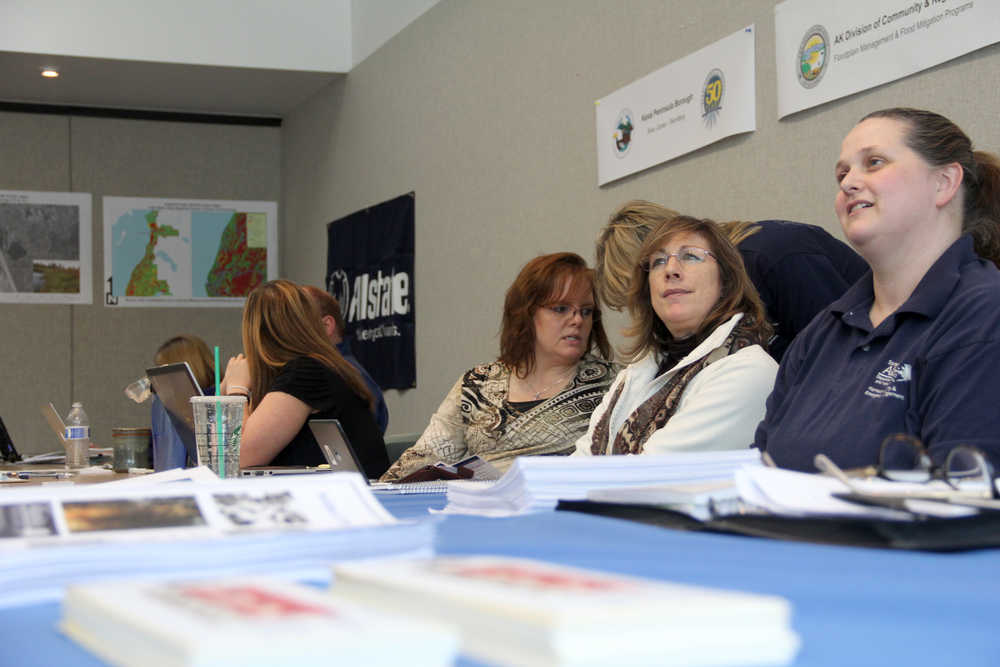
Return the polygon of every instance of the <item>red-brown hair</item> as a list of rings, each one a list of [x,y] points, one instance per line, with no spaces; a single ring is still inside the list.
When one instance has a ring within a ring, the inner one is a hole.
[[[535,368],[535,339],[534,316],[539,307],[553,302],[581,279],[594,292],[594,272],[587,265],[584,259],[575,253],[561,252],[537,257],[529,261],[522,269],[506,294],[500,336],[500,361],[523,378]],[[611,359],[611,348],[601,322],[599,306],[595,296],[593,323],[586,351],[596,348],[602,358]]]

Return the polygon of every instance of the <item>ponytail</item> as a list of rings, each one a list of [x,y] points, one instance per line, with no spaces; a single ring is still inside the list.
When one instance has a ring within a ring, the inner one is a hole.
[[[972,235],[977,254],[983,258],[991,261],[1000,268],[1000,160],[996,155],[982,151],[973,151],[974,174],[969,174],[967,169],[965,176],[968,180],[965,190],[966,195],[963,230]]]

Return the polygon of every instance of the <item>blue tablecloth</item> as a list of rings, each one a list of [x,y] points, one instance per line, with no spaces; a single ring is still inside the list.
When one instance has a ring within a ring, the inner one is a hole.
[[[378,496],[396,517],[436,522],[436,549],[443,554],[485,553],[534,557],[566,564],[694,584],[782,595],[794,605],[794,627],[804,642],[795,666],[900,665],[914,666],[995,665],[1000,661],[1000,635],[993,619],[1000,593],[995,573],[1000,569],[1000,550],[937,554],[801,544],[742,537],[676,531],[624,521],[567,512],[553,512],[503,519],[427,514],[427,507],[443,507],[444,495]],[[102,664],[55,630],[60,608],[54,603],[0,611],[0,665],[97,665]]]

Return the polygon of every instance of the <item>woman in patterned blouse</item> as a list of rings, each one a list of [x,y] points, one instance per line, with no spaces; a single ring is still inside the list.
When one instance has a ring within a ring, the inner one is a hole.
[[[383,475],[383,481],[397,481],[421,467],[439,462],[452,464],[475,454],[503,471],[520,455],[565,455],[573,452],[575,440],[586,431],[590,415],[611,383],[619,367],[610,361],[611,353],[595,297],[593,272],[579,255],[565,252],[539,256],[526,264],[506,294],[502,323],[500,353],[498,360],[480,365],[464,373],[450,390],[418,441]]]

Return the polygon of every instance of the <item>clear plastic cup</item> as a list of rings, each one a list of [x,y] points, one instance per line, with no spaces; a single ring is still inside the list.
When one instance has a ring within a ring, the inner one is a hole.
[[[240,443],[242,422],[247,401],[245,396],[195,396],[190,399],[194,417],[194,428],[198,454],[198,464],[206,466],[222,478],[239,477]],[[220,453],[220,441],[222,446]]]

